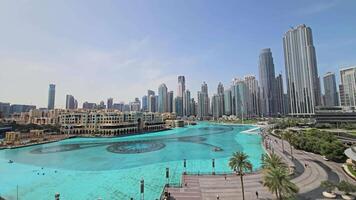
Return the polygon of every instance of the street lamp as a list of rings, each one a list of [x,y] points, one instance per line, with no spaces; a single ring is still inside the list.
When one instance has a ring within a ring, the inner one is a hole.
[[[166,168],[166,175],[167,187],[169,187],[169,168]]]
[[[140,182],[140,188],[141,200],[144,200],[144,179],[142,178]]]
[[[212,159],[212,166],[213,170],[212,174],[215,175],[215,159]]]

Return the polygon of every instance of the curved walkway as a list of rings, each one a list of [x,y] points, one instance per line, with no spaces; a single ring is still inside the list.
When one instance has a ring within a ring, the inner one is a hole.
[[[356,184],[354,180],[346,175],[342,169],[342,164],[323,160],[321,156],[299,150],[293,150],[294,161],[289,154],[290,146],[285,140],[284,145],[285,152],[283,154],[282,146],[282,142],[279,138],[269,135],[271,145],[274,152],[283,158],[287,165],[295,167],[295,174],[292,180],[299,188],[298,199],[315,199],[322,198],[320,184],[323,180],[329,180],[336,183],[341,180],[345,180],[350,182]],[[182,175],[182,188],[166,188],[166,191],[171,194],[172,199],[183,200],[196,200],[200,199],[209,200],[216,200],[218,195],[221,200],[230,200],[242,199],[241,186],[240,177],[233,174],[229,174],[226,179],[223,175]],[[273,199],[274,195],[265,187],[262,184],[263,176],[261,172],[244,176],[245,195],[246,199],[257,199],[255,192],[258,191],[259,195],[259,199]]]

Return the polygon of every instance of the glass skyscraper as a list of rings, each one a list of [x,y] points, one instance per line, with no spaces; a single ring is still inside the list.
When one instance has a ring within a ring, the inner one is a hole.
[[[286,77],[288,96],[290,109],[289,110],[289,114],[293,116],[304,115],[310,115],[315,113],[315,107],[321,104],[320,92],[320,84],[318,76],[316,56],[315,49],[313,44],[312,29],[303,24],[289,30],[285,34],[283,38],[284,55],[285,61]]]
[[[50,110],[54,109],[55,103],[55,84],[51,84],[49,85],[48,100],[48,110]]]

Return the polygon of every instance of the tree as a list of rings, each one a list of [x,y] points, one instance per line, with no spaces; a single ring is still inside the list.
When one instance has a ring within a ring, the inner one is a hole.
[[[326,191],[326,192],[331,193],[332,193],[336,186],[335,184],[330,181],[322,181],[320,187],[324,188]]]
[[[343,181],[340,182],[337,186],[337,188],[341,191],[345,192],[346,195],[348,195],[353,192],[356,192],[356,186],[350,183],[343,180]]]
[[[326,157],[327,159],[335,161],[344,161],[345,159],[345,157],[344,152],[345,148],[341,142],[336,140],[330,143],[325,142],[322,144],[321,145],[321,149],[320,153]]]
[[[248,171],[252,171],[252,165],[248,159],[248,155],[247,155],[244,153],[239,151],[234,153],[233,154],[229,161],[229,165],[231,169],[237,172],[240,176],[242,193],[243,200],[245,199],[244,194],[244,189],[243,178],[244,172]]]
[[[293,160],[293,148],[292,144],[293,145],[292,143],[294,138],[294,135],[289,131],[285,131],[283,134],[285,139],[287,140],[290,146],[290,153]]]
[[[278,167],[287,169],[288,167],[283,161],[281,157],[280,157],[274,153],[273,153],[269,156],[266,154],[265,153],[262,157],[262,168],[266,170],[270,170]]]
[[[293,197],[297,194],[299,190],[297,186],[292,182],[291,181],[290,177],[286,168],[280,167],[276,167],[278,168],[273,168],[268,170],[266,175],[264,176],[264,180],[263,185],[269,189],[269,191],[276,195],[277,199],[280,200]]]

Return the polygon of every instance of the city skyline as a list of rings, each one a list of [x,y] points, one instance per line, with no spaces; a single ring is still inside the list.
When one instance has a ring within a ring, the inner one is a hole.
[[[15,104],[33,104],[39,107],[47,107],[48,86],[51,82],[56,85],[56,107],[64,108],[66,94],[73,94],[81,105],[85,101],[97,103],[110,97],[117,101],[131,102],[135,97],[141,97],[148,88],[157,88],[161,83],[165,83],[169,90],[176,92],[177,75],[185,75],[186,83],[194,98],[203,80],[208,83],[210,97],[214,94],[219,81],[225,86],[229,86],[233,78],[251,74],[258,75],[258,56],[261,49],[270,47],[273,54],[276,74],[281,73],[285,79],[282,38],[284,33],[292,26],[306,24],[312,28],[318,63],[319,77],[329,71],[334,72],[339,83],[339,67],[344,66],[353,66],[356,62],[354,46],[356,42],[353,36],[356,32],[352,28],[356,20],[352,14],[353,1],[323,1],[304,1],[289,3],[281,1],[273,6],[266,3],[257,2],[245,3],[228,1],[223,5],[218,5],[213,2],[200,2],[184,4],[177,2],[170,3],[158,2],[141,6],[136,1],[130,4],[114,2],[98,5],[91,3],[86,4],[76,3],[32,3],[30,8],[26,2],[15,4],[5,1],[0,3],[1,18],[5,29],[0,35],[0,41],[4,44],[0,48],[0,85],[7,85],[0,88],[0,101]],[[59,12],[66,14],[70,17],[80,16],[68,24],[65,15],[58,15]],[[266,16],[259,12],[265,9],[271,10],[271,16]],[[86,9],[100,17],[99,19],[90,18]],[[268,22],[252,26],[262,18]],[[129,24],[145,25],[139,30]],[[131,14],[142,10],[142,14],[136,16]],[[150,11],[157,11],[157,16],[150,15]],[[161,18],[169,13],[170,18],[165,20]],[[23,15],[13,11],[16,7]],[[257,13],[255,17],[251,17],[251,12]],[[92,32],[91,26],[99,28]],[[32,26],[26,25],[30,19]],[[81,9],[77,5],[86,5]],[[189,27],[189,33],[183,24]],[[333,26],[325,25],[333,22]],[[211,16],[210,11],[217,15]],[[176,23],[176,28],[170,25]],[[82,25],[89,23],[93,26]],[[262,36],[260,29],[264,30]],[[11,18],[11,22],[5,20]]]

